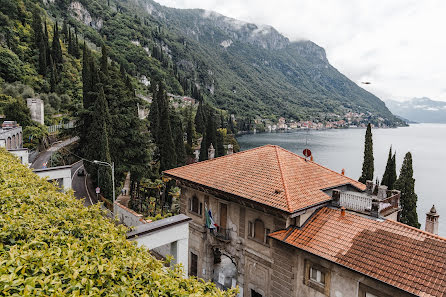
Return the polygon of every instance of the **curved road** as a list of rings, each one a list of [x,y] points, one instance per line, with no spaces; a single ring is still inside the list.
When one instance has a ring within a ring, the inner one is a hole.
[[[48,164],[47,164],[50,160],[52,154],[61,148],[70,144],[78,140],[80,138],[76,137],[74,137],[67,140],[60,142],[56,143],[49,148],[45,151],[40,153],[36,159],[32,164],[30,167],[34,169],[41,169],[46,167],[50,167],[50,164]],[[45,162],[47,165],[45,166],[44,167]]]
[[[97,203],[96,194],[93,193],[93,189],[90,183],[91,183],[87,176],[88,175],[78,176],[79,169],[84,169],[83,161],[79,161],[71,165],[73,166],[71,167],[72,185],[72,189],[74,190],[74,194],[77,199],[84,199],[83,203],[85,207],[86,206],[90,206]]]

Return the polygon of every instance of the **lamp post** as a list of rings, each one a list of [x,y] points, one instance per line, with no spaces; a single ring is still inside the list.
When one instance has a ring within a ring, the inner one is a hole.
[[[114,217],[116,213],[115,210],[115,188],[114,171],[114,162],[111,163],[95,160],[92,162],[95,164],[106,166],[108,166],[110,167],[112,171],[112,175],[113,193],[113,215]]]

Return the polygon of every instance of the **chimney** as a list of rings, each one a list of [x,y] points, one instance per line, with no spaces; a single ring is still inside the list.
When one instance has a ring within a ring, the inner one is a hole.
[[[228,144],[227,149],[227,155],[232,155],[233,153],[233,145],[232,144]]]
[[[336,189],[332,191],[332,205],[335,207],[340,207],[340,197],[341,191]]]
[[[387,198],[387,186],[383,185],[379,186],[378,187],[378,192],[377,197],[379,200],[383,200]]]
[[[212,144],[212,142],[208,150],[208,159],[210,160],[214,159],[215,155],[215,150]]]
[[[371,210],[370,215],[373,217],[378,218],[379,216],[379,201],[377,199],[373,199],[372,202]]]
[[[373,185],[374,187],[373,181],[367,180],[366,183],[366,193],[370,195],[372,195],[373,191]]]
[[[341,207],[341,216],[344,217],[345,217],[346,211],[345,207]]]
[[[436,211],[435,206],[433,205],[429,213],[426,214],[426,218],[425,231],[428,232],[438,235],[439,216]]]

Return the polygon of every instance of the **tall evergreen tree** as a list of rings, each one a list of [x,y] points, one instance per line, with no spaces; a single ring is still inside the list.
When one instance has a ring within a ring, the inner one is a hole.
[[[212,144],[214,148],[216,147],[217,143],[217,128],[215,116],[215,110],[211,107],[207,105],[206,106],[206,112],[207,116],[205,124],[206,132],[206,140],[207,148],[209,148],[211,144]]]
[[[417,210],[417,201],[418,197],[414,190],[415,182],[413,175],[412,156],[409,151],[405,156],[403,163],[401,168],[399,177],[395,183],[395,189],[401,191],[401,197],[400,202],[402,210],[400,220],[401,222],[414,227],[419,228],[420,224],[418,221]]]
[[[158,144],[159,142],[158,136],[159,132],[160,121],[158,97],[157,93],[158,83],[152,82],[151,88],[152,94],[152,103],[151,103],[148,117],[150,124],[150,131],[155,142],[156,143]]]
[[[52,44],[52,50],[51,55],[53,59],[53,62],[57,69],[63,62],[62,53],[62,49],[61,49],[59,32],[57,20],[54,27],[53,41]]]
[[[68,36],[69,32],[68,25],[66,19],[64,19],[63,22],[62,30],[63,40],[66,42],[68,40]]]
[[[91,160],[97,160],[109,163],[111,163],[111,159],[109,141],[109,131],[110,115],[107,102],[102,85],[98,83],[95,87],[98,95],[93,106],[91,125],[88,130],[88,138],[89,140],[87,150],[87,158]],[[112,191],[112,184],[110,168],[103,166],[98,167],[99,177],[96,177],[98,181],[98,185],[101,186],[106,197],[111,197]]]
[[[47,60],[46,53],[47,53],[46,49],[45,38],[42,25],[42,20],[40,14],[40,10],[36,7],[33,11],[33,21],[34,39],[35,47],[38,51],[39,56],[38,65],[38,71],[40,75],[46,76],[47,68]]]
[[[160,122],[158,137],[158,144],[160,160],[160,170],[162,171],[176,167],[177,162],[177,158],[176,153],[171,126],[171,121],[169,113],[169,104],[163,83],[160,82],[157,95],[158,97],[159,110]]]
[[[205,120],[206,122],[205,108],[203,105],[203,100],[200,100],[199,103],[195,119],[195,128],[197,132],[203,134],[205,129]]]
[[[395,154],[392,155],[392,146],[389,151],[389,153],[385,171],[381,182],[381,185],[386,185],[389,189],[393,189],[395,181],[396,181],[397,177],[396,168],[396,164],[395,160],[396,160]]]
[[[374,174],[374,167],[373,146],[372,133],[371,128],[371,124],[369,123],[367,127],[365,138],[364,154],[364,158],[361,177],[359,179],[360,182],[364,183],[368,180],[373,180]]]
[[[177,113],[174,109],[172,110],[171,111],[171,124],[172,130],[175,146],[175,150],[177,158],[177,166],[181,166],[185,165],[186,157],[186,153],[184,141],[183,137],[184,133],[183,129],[182,124],[181,118],[178,112]]]
[[[216,153],[216,157],[224,156],[225,155],[224,142],[224,132],[222,132],[226,129],[218,129],[217,132],[217,136]]]
[[[208,159],[208,147],[206,137],[206,130],[203,134],[203,135],[200,148],[199,161],[203,161]],[[210,147],[210,144],[209,145]]]
[[[190,148],[192,148],[193,144],[194,131],[194,127],[192,117],[192,107],[191,107],[187,109],[187,115],[186,113],[187,119],[187,125],[186,129],[187,139],[187,143]]]

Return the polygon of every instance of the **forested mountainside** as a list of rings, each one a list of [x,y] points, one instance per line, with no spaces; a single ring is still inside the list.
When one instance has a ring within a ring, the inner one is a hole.
[[[385,118],[389,125],[399,122],[389,111],[381,100],[358,86],[332,67],[327,60],[324,49],[309,41],[291,42],[271,27],[244,23],[214,13],[201,10],[183,10],[164,7],[150,0],[106,0],[86,1],[57,0],[45,2],[43,6],[52,17],[66,18],[71,25],[90,42],[99,47],[104,42],[108,45],[111,59],[123,65],[131,75],[166,81],[169,92],[196,96],[199,88],[210,103],[239,117],[251,117],[276,118],[280,116],[296,119],[327,119],[335,114],[342,115],[349,111],[371,113],[370,120],[374,121],[379,117]]]

